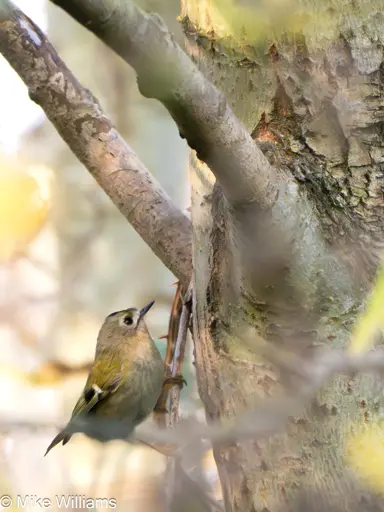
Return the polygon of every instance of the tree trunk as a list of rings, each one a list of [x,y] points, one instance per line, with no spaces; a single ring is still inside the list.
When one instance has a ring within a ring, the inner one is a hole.
[[[311,207],[310,213],[302,216],[301,226],[312,218],[321,225],[323,237],[329,252],[328,260],[320,262],[309,253],[307,261],[295,261],[295,247],[300,244],[301,230],[287,235],[292,252],[282,251],[274,230],[259,213],[242,206],[229,206],[209,170],[193,157],[191,167],[195,294],[194,328],[198,385],[209,420],[230,418],[253,405],[256,399],[270,397],[289,384],[291,392],[298,383],[287,382],[277,368],[255,354],[259,337],[252,336],[251,348],[235,330],[245,324],[286,357],[293,353],[309,361],[317,344],[339,348],[348,345],[351,328],[376,270],[382,234],[384,148],[383,139],[383,18],[378,0],[365,7],[363,0],[282,3],[270,25],[260,23],[255,34],[241,30],[241,45],[225,31],[225,10],[218,14],[212,3],[201,0],[184,0],[182,15],[189,53],[208,77],[223,91],[236,114],[242,119],[272,165],[296,179],[297,197],[306,200]],[[323,389],[301,418],[292,418],[283,434],[264,440],[243,441],[230,446],[215,446],[214,451],[228,511],[326,510],[366,510],[370,499],[345,463],[345,440],[352,429],[378,414],[383,402],[381,388],[369,377],[338,377]],[[344,263],[335,272],[334,286],[322,279],[322,268],[335,265],[336,258]],[[283,22],[285,14],[288,23],[295,21],[295,32]],[[247,7],[247,2],[238,2],[236,13]],[[254,10],[255,20],[261,12]],[[362,414],[361,403],[367,405]]]

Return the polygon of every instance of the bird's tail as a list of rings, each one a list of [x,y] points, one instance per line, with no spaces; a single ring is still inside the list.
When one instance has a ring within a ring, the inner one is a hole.
[[[54,447],[61,442],[64,446],[70,440],[71,436],[64,430],[63,430],[55,437],[48,447],[46,451],[44,456],[46,456],[49,452]]]

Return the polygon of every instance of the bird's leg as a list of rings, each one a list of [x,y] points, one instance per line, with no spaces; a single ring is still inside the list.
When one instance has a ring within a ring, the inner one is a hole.
[[[168,414],[168,409],[161,404],[159,400],[157,404],[156,404],[154,409],[153,412],[159,414]]]
[[[164,380],[164,386],[169,386],[176,385],[180,387],[181,389],[185,386],[183,385],[187,385],[187,382],[182,375],[174,375],[176,376],[168,377]]]
[[[187,383],[185,379],[184,379],[182,375],[178,375],[165,378],[163,384],[163,392],[154,408],[153,412],[156,414],[168,414],[169,412],[166,406],[163,404],[167,401],[162,399],[163,395],[165,389],[174,385],[180,386],[181,390]]]

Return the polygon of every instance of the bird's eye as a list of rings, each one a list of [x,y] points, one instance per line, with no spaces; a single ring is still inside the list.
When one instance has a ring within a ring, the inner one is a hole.
[[[131,326],[133,324],[133,320],[131,316],[126,316],[124,319],[124,323],[129,326]]]

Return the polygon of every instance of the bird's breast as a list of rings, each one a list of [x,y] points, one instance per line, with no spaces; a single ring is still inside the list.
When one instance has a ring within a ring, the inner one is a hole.
[[[116,400],[120,402],[119,409],[135,418],[134,423],[139,423],[152,412],[161,393],[164,377],[164,372],[163,363],[159,353],[159,358],[148,360],[137,359],[134,363],[133,367],[127,372],[128,377],[116,394]]]

